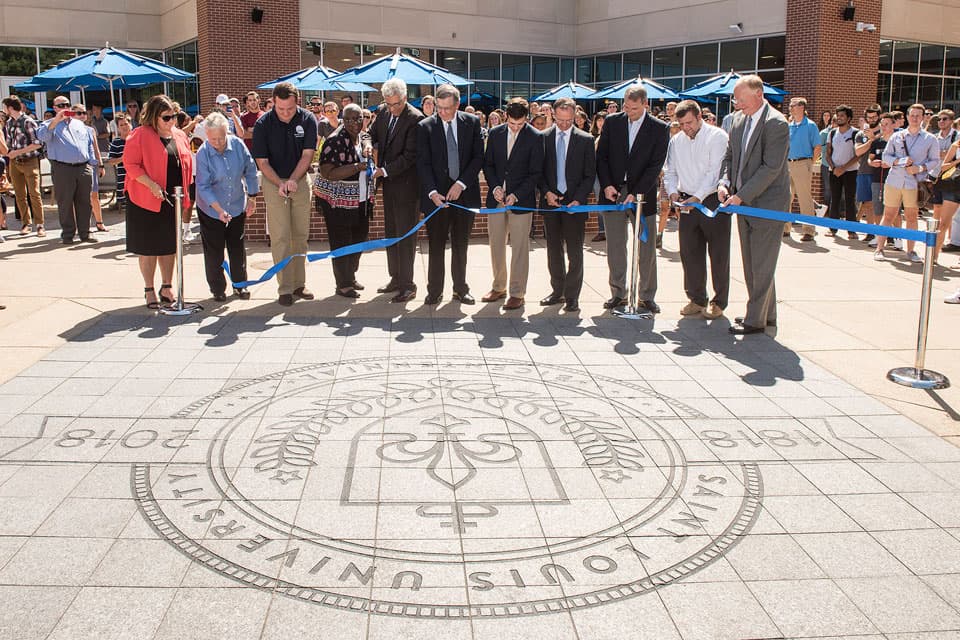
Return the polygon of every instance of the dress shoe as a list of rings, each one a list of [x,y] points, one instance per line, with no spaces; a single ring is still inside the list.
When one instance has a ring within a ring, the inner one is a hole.
[[[410,301],[416,297],[416,289],[406,289],[401,291],[391,299],[391,303],[404,303]]]
[[[356,290],[361,291],[365,289],[365,287],[360,283],[358,281],[354,280],[351,286]]]
[[[711,320],[719,318],[724,315],[723,309],[715,302],[711,302],[708,307],[704,310],[702,314],[705,319]]]
[[[576,312],[580,310],[577,299],[570,299],[565,301],[566,302],[563,308],[564,311],[569,313]]]
[[[335,292],[338,296],[354,299],[359,298],[361,294],[354,289],[351,288],[346,290],[336,289]]]
[[[377,293],[391,293],[399,291],[400,287],[398,283],[391,281],[377,289]]]
[[[802,243],[803,242],[807,242],[814,241],[814,237],[813,234],[803,234],[801,238]]]
[[[433,305],[437,305],[441,301],[442,297],[441,295],[428,295],[424,298],[424,304],[432,306]]]
[[[749,325],[742,325],[738,326],[732,326],[728,328],[728,332],[734,335],[747,335],[759,333],[763,333],[764,329],[760,327],[756,327]]]
[[[598,233],[592,238],[591,242],[598,242],[605,241],[606,239],[605,233]]]
[[[838,231],[834,229],[830,229],[824,234],[828,237],[835,237]]]
[[[951,253],[952,252],[960,252],[960,245],[950,244],[944,244],[941,250],[943,252]]]
[[[524,298],[520,297],[515,297],[511,296],[503,306],[502,308],[505,310],[514,310],[522,308],[524,305]]]
[[[848,231],[847,234],[848,240],[852,241],[860,239],[857,233],[852,231]]]
[[[20,231],[21,236],[29,234],[31,231],[31,226],[29,225],[23,225]]]
[[[292,306],[294,302],[294,298],[292,294],[280,294],[278,298],[278,303],[282,306],[288,306],[286,307]]]
[[[562,303],[565,297],[554,294],[549,295],[551,296],[546,297],[540,301],[540,306],[551,306]]]
[[[294,290],[293,295],[298,298],[306,300],[313,300],[315,297],[313,293],[308,290],[304,287],[300,287]]]
[[[65,245],[72,245],[74,242],[72,238],[61,238],[61,243]]]
[[[613,309],[624,306],[626,303],[626,299],[614,296],[604,302],[603,307],[606,309]]]
[[[682,308],[680,312],[682,316],[692,316],[701,315],[707,308],[692,301],[686,305]]]
[[[470,305],[474,305],[476,302],[475,298],[468,292],[461,294],[454,292],[452,298],[458,301],[462,304]]]
[[[251,295],[248,289],[244,288],[234,288],[234,295],[242,300],[246,300],[250,299]]]
[[[646,301],[642,301],[640,305],[643,308],[654,314],[660,313],[660,308],[658,304],[651,300]]]
[[[744,317],[735,317],[734,320],[735,324],[740,325],[744,325]],[[773,321],[767,321],[766,325],[770,327],[775,327],[778,325],[774,319]]]
[[[219,292],[217,293],[213,293],[213,300],[217,302],[225,302],[227,298],[226,294],[223,292]]]
[[[507,291],[498,291],[492,290],[480,299],[484,302],[493,302],[497,300],[502,299],[507,297]]]
[[[91,236],[87,236],[89,237],[79,239],[81,243],[98,243],[97,239]]]

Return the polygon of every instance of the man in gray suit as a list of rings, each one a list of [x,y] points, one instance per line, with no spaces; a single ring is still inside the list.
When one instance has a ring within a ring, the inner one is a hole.
[[[788,212],[790,201],[789,176],[787,161],[789,146],[789,126],[784,116],[766,102],[763,96],[763,84],[759,76],[750,75],[739,78],[734,89],[734,99],[741,113],[733,119],[726,155],[722,164],[718,196],[724,206],[742,205]],[[745,317],[735,319],[738,326],[730,326],[729,332],[738,336],[764,332],[766,326],[776,326],[776,296],[774,278],[780,248],[783,222],[739,215],[737,219],[745,281],[749,293]]]

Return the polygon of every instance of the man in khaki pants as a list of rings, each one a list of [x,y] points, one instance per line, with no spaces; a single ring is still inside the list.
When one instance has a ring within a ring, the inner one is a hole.
[[[788,163],[790,182],[790,198],[791,206],[795,195],[799,202],[800,214],[808,216],[815,216],[815,205],[811,192],[811,184],[814,158],[819,156],[821,147],[819,131],[814,123],[806,117],[806,99],[802,97],[791,98],[789,123],[790,141]],[[815,231],[813,225],[803,225],[801,241],[813,241]],[[785,223],[784,236],[788,236],[791,230],[791,223]]]
[[[11,96],[2,100],[4,113],[9,117],[4,127],[4,135],[9,150],[6,154],[9,160],[8,169],[15,193],[22,224],[21,235],[25,235],[31,231],[31,224],[34,220],[37,226],[36,230],[39,237],[45,237],[43,205],[41,195],[40,170],[40,154],[41,144],[36,132],[38,124],[23,112],[23,107],[19,97]]]
[[[311,197],[311,190],[306,175],[317,146],[317,121],[310,112],[298,106],[299,92],[292,84],[284,82],[277,84],[273,91],[274,108],[255,123],[253,137],[253,155],[263,176],[261,189],[265,200],[272,255],[275,263],[293,254],[305,254],[308,249]],[[302,255],[292,259],[278,274],[278,303],[284,306],[291,306],[296,298],[312,300],[315,296],[305,288],[305,259]]]

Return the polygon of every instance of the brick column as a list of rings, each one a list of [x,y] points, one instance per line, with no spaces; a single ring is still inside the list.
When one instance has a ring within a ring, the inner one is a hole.
[[[817,119],[822,111],[834,109],[837,105],[844,104],[851,106],[857,116],[862,115],[864,108],[876,102],[878,65],[882,0],[854,0],[855,17],[853,21],[843,21],[842,14],[848,0],[787,0],[787,13],[785,85],[791,96],[802,96],[808,99],[808,113],[811,119]],[[872,32],[856,32],[856,22],[873,23],[878,29]]]
[[[201,113],[206,114],[211,110],[217,94],[224,93],[243,100],[243,95],[260,84],[300,69],[300,0],[239,0],[235,2],[224,2],[216,0],[197,0],[199,79]],[[258,24],[252,21],[251,12],[256,6],[263,10],[262,22]]]

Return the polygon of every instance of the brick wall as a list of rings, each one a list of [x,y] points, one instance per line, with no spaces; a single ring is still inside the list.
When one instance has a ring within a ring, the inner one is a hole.
[[[266,241],[267,237],[265,220],[266,208],[262,197],[257,197],[257,212],[248,219],[245,228],[245,235],[248,241]],[[327,241],[327,234],[322,215],[314,206],[312,213],[309,240],[314,241]],[[375,202],[373,219],[370,226],[370,239],[384,238],[384,214],[382,202]],[[487,238],[487,216],[480,215],[476,217],[473,229],[472,238]],[[587,225],[587,239],[591,238],[598,230],[597,213],[590,213]],[[534,213],[534,234],[539,237],[544,236],[542,215]],[[482,176],[480,180],[482,202],[485,202],[487,188]],[[420,238],[426,238],[426,228],[420,230]],[[592,204],[595,200],[592,195],[589,200]]]
[[[243,95],[265,81],[298,70],[300,66],[300,0],[239,0],[228,2],[221,0],[197,0],[199,83],[201,113],[206,114],[212,109],[217,94],[224,93],[243,100]],[[257,24],[252,21],[251,12],[256,6],[265,11],[262,22]]]

